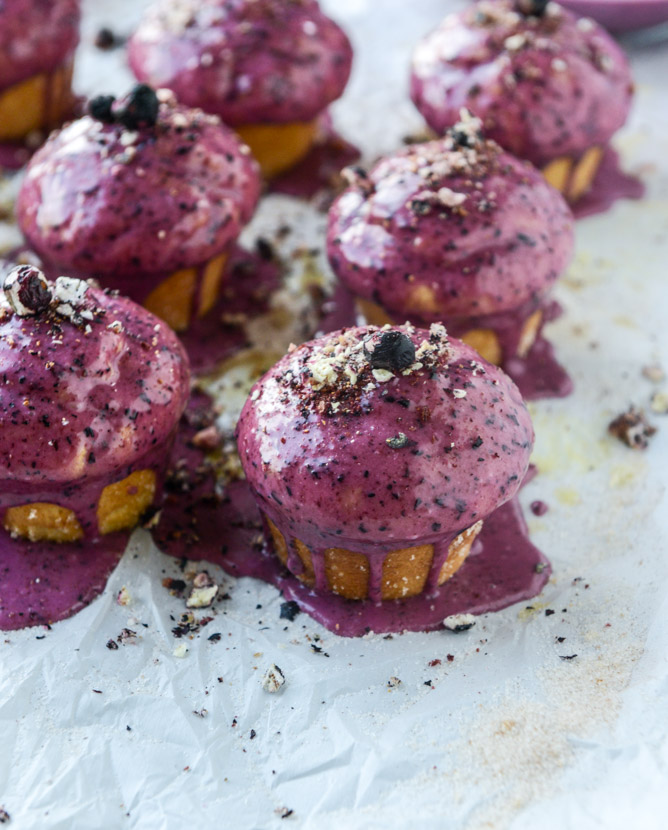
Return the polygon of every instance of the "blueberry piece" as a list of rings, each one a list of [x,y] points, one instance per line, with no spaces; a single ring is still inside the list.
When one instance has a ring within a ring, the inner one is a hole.
[[[7,276],[4,283],[4,290],[8,301],[16,313],[22,316],[34,314],[45,311],[49,308],[52,298],[52,293],[43,273],[32,265],[24,265],[14,268]]]
[[[280,604],[280,618],[292,621],[302,612],[296,601],[287,601]]]
[[[151,87],[145,84],[137,84],[128,95],[124,106],[116,115],[117,121],[130,130],[135,130],[140,127],[153,126],[157,123],[159,107],[159,101],[155,92]]]
[[[415,361],[415,347],[411,339],[405,334],[398,331],[392,330],[373,335],[365,342],[364,351],[373,369],[383,369],[391,371],[402,371],[406,369]]]
[[[112,95],[101,95],[92,99],[88,105],[88,112],[93,118],[103,123],[109,124],[114,123],[115,118],[112,109],[116,97]]]
[[[543,16],[546,10],[549,0],[518,0],[517,5],[518,8],[523,14],[533,16],[539,17]]]

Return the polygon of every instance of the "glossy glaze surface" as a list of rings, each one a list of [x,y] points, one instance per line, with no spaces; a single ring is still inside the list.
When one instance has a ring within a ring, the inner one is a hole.
[[[0,6],[0,89],[4,89],[39,73],[49,73],[72,57],[79,40],[80,9],[78,0],[4,0]]]
[[[572,214],[561,194],[548,185],[534,168],[502,151],[495,142],[475,136],[476,118],[468,123],[471,146],[458,146],[453,135],[407,148],[379,162],[367,175],[353,174],[353,182],[330,209],[327,243],[329,260],[335,272],[353,293],[377,303],[399,319],[456,321],[461,330],[462,319],[515,311],[523,306],[537,306],[571,259],[574,243]],[[423,290],[430,292],[432,307],[421,299]]]
[[[310,121],[342,94],[350,73],[353,52],[347,37],[337,24],[323,14],[315,0],[171,0],[162,0],[150,8],[129,44],[129,64],[140,80],[173,89],[180,101],[219,115],[230,125],[303,121]]]
[[[29,493],[33,498],[60,485],[122,473],[129,464],[151,455],[166,444],[185,405],[190,390],[186,355],[174,334],[155,317],[125,298],[113,296],[75,281],[86,288],[83,297],[75,306],[76,319],[69,318],[53,311],[20,318],[4,301],[0,306],[0,447],[5,471],[4,482],[0,483],[0,504],[13,502]]]
[[[163,96],[156,125],[130,130],[119,123],[107,124],[87,115],[53,134],[31,160],[17,203],[18,221],[29,243],[48,266],[79,275],[100,276],[108,287],[117,287],[139,299],[173,270],[201,265],[228,247],[251,217],[261,191],[257,166],[233,132],[212,116],[175,104],[171,96]],[[137,291],[131,291],[133,280],[139,283]]]
[[[526,472],[533,439],[531,421],[515,385],[498,369],[482,362],[473,350],[456,340],[449,345],[439,325],[430,331],[399,328],[417,347],[415,368],[387,377],[367,363],[344,363],[333,383],[318,388],[318,378],[329,349],[343,342],[345,355],[378,329],[374,327],[346,330],[297,347],[255,385],[238,424],[238,449],[246,477],[261,509],[287,537],[300,539],[315,552],[334,545],[381,557],[390,550],[420,543],[449,544],[459,532],[487,516],[516,493]],[[351,366],[357,380],[349,383]]]
[[[431,127],[441,133],[455,122],[463,105],[482,118],[488,134],[513,153],[540,166],[559,156],[580,156],[589,146],[604,145],[627,120],[633,87],[626,55],[601,26],[587,18],[579,18],[551,1],[542,17],[517,13],[513,0],[484,0],[447,17],[414,51],[411,80],[411,97]]]

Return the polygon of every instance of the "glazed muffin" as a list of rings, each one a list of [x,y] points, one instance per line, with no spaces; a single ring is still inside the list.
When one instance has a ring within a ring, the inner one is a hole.
[[[579,17],[555,3],[544,0],[483,0],[447,17],[439,27],[422,41],[414,52],[411,81],[411,96],[427,123],[440,134],[453,125],[462,106],[481,118],[487,134],[507,150],[541,168],[548,180],[574,202],[589,189],[609,140],[628,118],[633,87],[626,55],[602,27],[590,19]]]
[[[94,542],[108,534],[132,529],[159,500],[169,451],[189,394],[188,361],[175,335],[153,315],[128,300],[96,289],[77,279],[62,277],[51,283],[33,266],[19,266],[6,275],[0,297],[0,440],[3,450],[3,474],[0,483],[0,517],[6,533],[35,542]]]
[[[462,118],[442,139],[405,148],[375,165],[368,174],[358,168],[344,171],[351,183],[330,208],[327,243],[328,257],[336,275],[358,299],[369,323],[410,321],[416,324],[444,321],[449,331],[475,347],[490,363],[501,364],[514,356],[526,357],[541,327],[547,298],[554,282],[570,261],[574,245],[572,215],[562,195],[549,185],[532,166],[504,152],[494,141],[482,137],[480,120],[463,111]]]
[[[50,271],[97,278],[103,286],[119,290],[166,321],[176,331],[185,331],[194,319],[205,315],[216,304],[229,250],[254,211],[260,192],[259,171],[247,148],[218,118],[177,104],[171,93],[139,85],[125,98],[116,102],[110,95],[92,100],[88,114],[54,133],[30,161],[17,201],[18,221],[26,239]]]
[[[129,45],[129,64],[139,80],[172,89],[181,102],[220,116],[225,123],[235,128],[259,161],[265,177],[273,177],[293,166],[306,154],[318,136],[318,118],[332,102],[341,96],[350,74],[352,51],[348,38],[338,25],[322,13],[316,0],[161,0],[149,8]]]
[[[50,130],[70,114],[73,103],[71,84],[74,53],[79,39],[79,23],[80,13],[78,0],[56,0],[46,3],[41,0],[5,0],[0,6],[0,142],[22,143],[35,132]]]
[[[239,455],[249,484],[265,521],[268,542],[286,567],[307,586],[354,600],[393,600],[430,592],[450,578],[462,566],[485,519],[516,493],[526,473],[533,441],[531,420],[515,385],[502,371],[481,360],[469,346],[449,338],[443,326],[434,323],[428,331],[406,326],[392,328],[364,327],[344,329],[292,349],[254,387],[241,415],[237,431]]]

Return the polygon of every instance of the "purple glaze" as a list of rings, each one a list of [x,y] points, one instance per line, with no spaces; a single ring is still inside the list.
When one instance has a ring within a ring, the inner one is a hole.
[[[470,556],[453,578],[429,594],[403,600],[375,603],[368,601],[349,601],[331,594],[318,593],[305,586],[283,566],[269,547],[258,543],[262,526],[261,517],[247,481],[235,481],[227,486],[222,496],[216,487],[214,469],[206,465],[204,454],[190,443],[191,436],[212,418],[205,413],[210,404],[203,395],[192,399],[187,421],[179,432],[172,458],[172,470],[185,467],[189,472],[182,490],[176,484],[177,476],[167,490],[163,519],[153,535],[161,549],[174,556],[214,562],[236,577],[251,576],[271,583],[332,632],[344,636],[360,636],[371,630],[379,633],[441,629],[444,617],[460,613],[487,613],[534,596],[541,591],[551,572],[548,561],[528,540],[526,527],[517,499],[512,499],[489,516]],[[525,481],[531,477],[531,468]]]
[[[80,276],[94,276],[140,303],[170,273],[185,267],[201,266],[231,245],[252,215],[260,193],[259,171],[246,146],[214,117],[175,104],[171,97],[161,103],[158,122],[131,132],[118,123],[104,124],[87,115],[55,132],[31,160],[16,204],[19,224],[28,241],[47,266]]]
[[[415,361],[405,372],[378,377],[361,348],[369,349],[381,334],[377,327],[356,328],[334,333],[296,348],[275,365],[254,387],[240,417],[237,432],[240,459],[249,484],[263,514],[270,518],[287,539],[299,539],[312,550],[318,591],[327,590],[321,552],[330,547],[341,547],[367,554],[370,562],[370,594],[372,599],[384,557],[390,550],[430,543],[436,549],[427,588],[434,589],[450,544],[458,534],[485,518],[514,495],[526,473],[533,440],[530,417],[514,384],[497,368],[480,360],[474,351],[459,341],[448,342],[442,326],[434,325],[430,332],[402,327],[395,329],[416,346]]]
[[[530,508],[532,513],[536,516],[540,517],[546,514],[549,510],[549,506],[544,502],[540,500],[536,500],[531,503]]]
[[[0,171],[4,170],[13,171],[18,170],[24,166],[29,160],[31,153],[29,149],[22,144],[7,142],[0,142]]]
[[[627,120],[633,88],[628,62],[623,51],[599,25],[587,18],[579,18],[551,1],[543,17],[526,16],[515,11],[514,0],[483,0],[445,18],[441,25],[420,43],[414,53],[411,81],[411,97],[429,125],[440,134],[457,120],[461,107],[466,107],[483,120],[487,134],[511,152],[540,166],[559,156],[579,157],[589,146],[604,145]]]
[[[623,171],[620,166],[618,153],[609,145],[606,149],[591,187],[577,202],[573,207],[574,216],[579,219],[605,212],[619,199],[628,199],[637,200],[643,198],[645,191],[645,185],[640,179]]]
[[[173,332],[150,313],[126,299],[105,293],[74,280],[47,284],[54,295],[45,309],[31,313],[24,294],[0,296],[0,451],[6,473],[0,484],[0,509],[36,502],[58,504],[75,511],[84,534],[80,543],[63,546],[14,540],[0,528],[0,627],[16,627],[64,618],[102,591],[106,577],[122,554],[129,532],[100,536],[95,509],[103,488],[141,469],[155,471],[158,500],[176,425],[189,396],[189,374],[186,355]]]
[[[0,483],[0,506],[23,503],[26,495],[42,495],[47,491],[116,475],[132,460],[143,458],[168,441],[189,394],[189,376],[186,357],[176,336],[155,316],[126,299],[87,286],[80,324],[53,312],[20,317],[3,300],[0,304],[0,364],[3,373],[0,388],[0,449],[8,479]]]
[[[39,73],[49,74],[72,59],[79,40],[80,9],[78,0],[4,0],[0,6],[0,92]]]
[[[668,0],[563,0],[563,4],[578,14],[591,16],[612,32],[627,32],[659,24],[668,21]]]
[[[341,170],[356,161],[361,156],[358,148],[344,139],[332,129],[330,118],[326,116],[321,120],[320,133],[308,154],[294,167],[271,180],[268,185],[269,192],[278,193],[304,199],[318,198],[318,208],[324,211],[328,209],[333,199]]]
[[[476,119],[457,125],[444,139],[408,147],[378,163],[367,175],[359,174],[331,208],[327,240],[329,260],[335,272],[354,294],[380,304],[391,316],[429,322],[441,320],[462,330],[470,321],[510,312],[525,318],[537,308],[553,283],[571,260],[573,245],[573,217],[564,199],[534,168],[502,151],[496,143],[472,135],[471,146],[455,146],[458,127],[475,131]],[[422,286],[432,289],[437,308],[427,311],[412,300],[413,293]]]
[[[153,85],[171,88],[182,102],[219,115],[227,123],[234,126],[258,123],[280,123],[312,120],[342,94],[350,74],[352,51],[348,38],[338,25],[322,13],[316,0],[162,0],[150,7],[129,43],[129,63],[136,77]]]
[[[104,590],[109,576],[118,563],[127,545],[128,533],[116,533],[106,536],[96,544],[73,544],[33,543],[19,539],[12,539],[0,529],[0,631],[20,629],[28,626],[47,625],[71,616],[84,608]]]
[[[260,255],[251,253],[234,245],[226,265],[226,274],[217,304],[204,317],[195,319],[187,330],[178,335],[188,355],[192,371],[196,375],[202,375],[214,370],[217,365],[240,350],[250,345],[247,339],[244,326],[226,321],[243,318],[248,319],[266,312],[269,308],[270,295],[280,286],[280,267],[272,260],[263,259]]]

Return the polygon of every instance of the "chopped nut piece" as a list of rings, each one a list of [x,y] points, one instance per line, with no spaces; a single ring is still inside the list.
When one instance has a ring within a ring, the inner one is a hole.
[[[399,678],[395,676],[391,676],[387,682],[387,686],[390,688],[394,688],[399,686],[402,682]]]
[[[655,364],[643,367],[642,371],[642,375],[649,380],[655,383],[659,383],[665,379],[665,373],[661,366]]]
[[[648,445],[648,439],[656,433],[657,429],[647,422],[643,411],[631,406],[627,412],[621,414],[611,422],[608,427],[608,431],[613,435],[633,449],[645,449]]]
[[[262,681],[262,686],[265,691],[272,693],[278,692],[282,686],[287,682],[282,671],[276,664],[272,664],[265,674]]]
[[[652,411],[658,414],[668,414],[668,391],[666,390],[655,392],[651,399],[651,407]]]
[[[179,658],[184,658],[188,651],[188,649],[185,643],[181,643],[175,647],[172,653],[174,657]]]
[[[386,442],[389,447],[393,449],[400,449],[406,446],[409,442],[408,437],[404,433],[400,432],[396,436],[386,439]]]
[[[220,444],[221,437],[216,425],[211,425],[201,430],[194,435],[192,439],[192,444],[196,447],[205,450],[216,450]]]
[[[444,628],[450,631],[457,633],[468,630],[476,624],[476,619],[474,615],[470,614],[459,614],[446,617],[443,621]]]
[[[129,605],[131,601],[131,597],[127,588],[124,585],[120,590],[117,595],[116,601],[118,605],[123,606]]]
[[[203,608],[211,606],[218,592],[218,585],[214,584],[204,587],[193,587],[186,603],[187,608]]]

